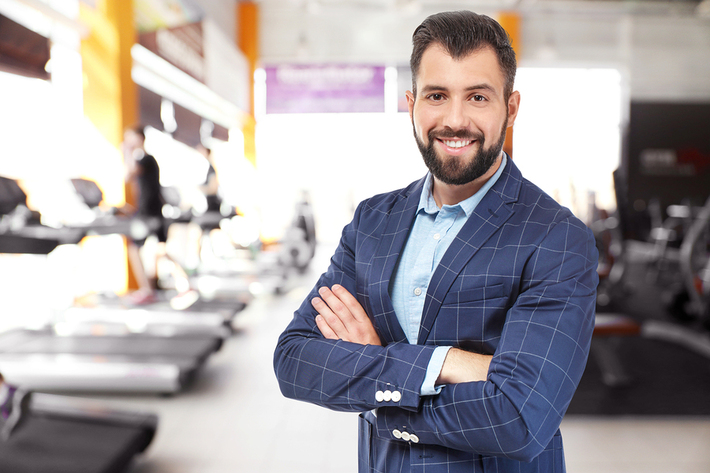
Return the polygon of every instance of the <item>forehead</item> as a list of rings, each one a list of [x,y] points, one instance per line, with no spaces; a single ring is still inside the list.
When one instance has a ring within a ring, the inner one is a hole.
[[[466,56],[456,59],[452,58],[446,50],[439,43],[434,43],[425,50],[422,57],[416,80],[418,90],[427,87],[441,87],[449,89],[466,89],[476,85],[487,84],[502,95],[504,88],[504,76],[497,57],[492,47],[485,47],[475,51]]]

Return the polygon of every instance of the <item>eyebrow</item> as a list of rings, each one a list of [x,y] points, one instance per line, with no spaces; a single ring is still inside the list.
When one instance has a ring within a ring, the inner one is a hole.
[[[489,91],[496,94],[494,87],[486,83],[481,83],[483,84],[478,84],[466,87],[465,91],[470,92],[480,90],[484,90]],[[447,87],[435,85],[427,85],[423,87],[422,92],[423,93],[438,91],[447,91],[448,89]]]

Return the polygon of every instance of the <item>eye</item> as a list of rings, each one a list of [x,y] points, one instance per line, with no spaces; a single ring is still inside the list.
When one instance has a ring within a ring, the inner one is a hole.
[[[437,93],[432,93],[427,96],[428,99],[435,102],[442,101],[444,98],[445,97],[441,94]]]
[[[471,97],[471,100],[477,102],[482,102],[487,100],[486,97],[482,96],[483,95],[476,94]]]

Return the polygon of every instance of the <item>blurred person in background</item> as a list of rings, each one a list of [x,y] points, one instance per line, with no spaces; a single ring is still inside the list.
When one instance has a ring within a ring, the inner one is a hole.
[[[597,281],[597,251],[592,233],[577,217],[523,177],[512,159],[502,149],[507,129],[513,125],[520,105],[520,94],[512,89],[518,65],[506,31],[488,16],[462,11],[431,15],[414,31],[411,61],[413,88],[406,93],[415,138],[429,173],[404,189],[371,197],[360,204],[345,229],[329,266],[279,338],[273,364],[283,395],[340,411],[359,412],[359,472],[564,472],[565,460],[559,426],[585,368],[593,331]]]
[[[160,169],[156,159],[145,151],[145,130],[143,126],[136,126],[125,131],[122,147],[126,172],[125,180],[128,197],[127,201],[132,201],[136,203],[136,207],[127,212],[140,219],[143,219],[156,237],[160,245],[164,245],[167,239],[167,231],[162,212],[163,205],[162,188],[160,182]],[[157,265],[153,264],[147,269],[144,261],[157,262],[158,253],[151,258],[141,258],[141,252],[147,239],[129,240],[128,249],[128,256],[131,267],[139,289],[130,295],[130,299],[133,303],[140,304],[154,302],[156,298],[155,292],[157,288]]]
[[[219,195],[219,183],[217,173],[214,164],[214,160],[211,149],[208,148],[201,144],[200,143],[197,147],[198,152],[205,158],[209,165],[207,173],[204,182],[200,187],[201,192],[204,194],[207,202],[207,211],[212,211],[219,212],[222,201]]]

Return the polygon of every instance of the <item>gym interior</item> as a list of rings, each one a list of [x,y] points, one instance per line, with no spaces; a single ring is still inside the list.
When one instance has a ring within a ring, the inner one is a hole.
[[[505,148],[525,177],[569,209],[593,231],[599,255],[596,320],[586,369],[562,422],[568,472],[710,472],[710,190],[710,0],[42,0],[2,0],[0,7],[0,404],[9,406],[0,428],[0,472],[174,473],[279,472],[354,472],[357,468],[357,416],[283,398],[272,365],[277,338],[327,266],[342,233],[362,199],[405,186],[427,174],[413,137],[405,94],[413,84],[409,64],[412,32],[424,18],[439,11],[468,9],[496,18],[511,36],[518,60],[515,88],[522,95],[520,111]],[[142,187],[151,168],[159,179],[158,212],[144,212]]]

